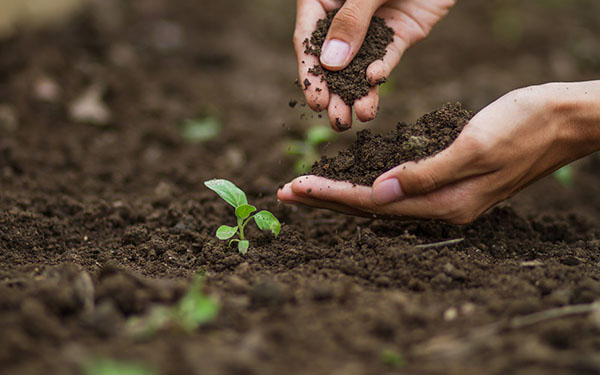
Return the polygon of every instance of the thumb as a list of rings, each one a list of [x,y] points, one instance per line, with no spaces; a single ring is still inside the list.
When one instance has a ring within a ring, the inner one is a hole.
[[[363,42],[369,26],[372,17],[375,12],[385,0],[347,0],[334,18],[330,27],[325,41],[322,47],[320,59],[321,64],[329,70],[335,71],[343,69],[349,64],[360,48]]]
[[[375,181],[372,188],[372,198],[375,203],[381,205],[401,200],[408,196],[420,195],[432,192],[444,186],[474,175],[485,173],[485,164],[481,163],[482,155],[470,147],[461,147],[463,142],[455,142],[451,147],[430,158],[416,162],[408,162],[392,169],[378,177]]]

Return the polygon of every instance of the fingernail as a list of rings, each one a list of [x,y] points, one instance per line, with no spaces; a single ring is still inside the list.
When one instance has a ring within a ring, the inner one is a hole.
[[[404,197],[404,195],[399,182],[397,178],[391,178],[378,184],[373,188],[372,197],[376,204],[382,205],[400,200]]]
[[[331,67],[342,67],[346,61],[348,57],[350,50],[350,45],[343,41],[336,39],[330,39],[324,43],[321,54],[320,59],[322,64]]]

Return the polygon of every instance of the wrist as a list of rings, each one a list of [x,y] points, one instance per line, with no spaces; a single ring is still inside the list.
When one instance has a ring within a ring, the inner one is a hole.
[[[586,82],[564,83],[553,83],[537,86],[543,91],[544,103],[544,109],[553,121],[557,124],[556,133],[557,140],[578,154],[573,157],[578,158],[596,151],[600,150],[600,81],[588,81]]]

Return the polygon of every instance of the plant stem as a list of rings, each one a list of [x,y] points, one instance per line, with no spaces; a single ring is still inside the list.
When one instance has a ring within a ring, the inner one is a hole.
[[[237,220],[238,226],[238,233],[240,240],[244,240],[244,224],[242,219],[238,218]]]
[[[236,219],[238,220],[238,232],[240,239],[240,240],[244,240],[244,229],[252,217],[253,216],[249,216],[244,222],[241,218]]]

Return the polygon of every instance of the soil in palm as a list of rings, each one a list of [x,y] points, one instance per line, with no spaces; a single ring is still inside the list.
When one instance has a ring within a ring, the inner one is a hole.
[[[363,130],[357,133],[357,139],[348,149],[341,151],[336,157],[323,157],[312,166],[311,174],[325,177],[335,180],[347,181],[361,185],[371,185],[379,175],[392,168],[408,161],[419,160],[433,155],[448,147],[458,136],[463,128],[473,115],[471,111],[463,109],[460,103],[448,103],[438,110],[424,115],[413,124],[401,122],[397,124],[396,129],[386,134],[374,134],[369,130]]]

